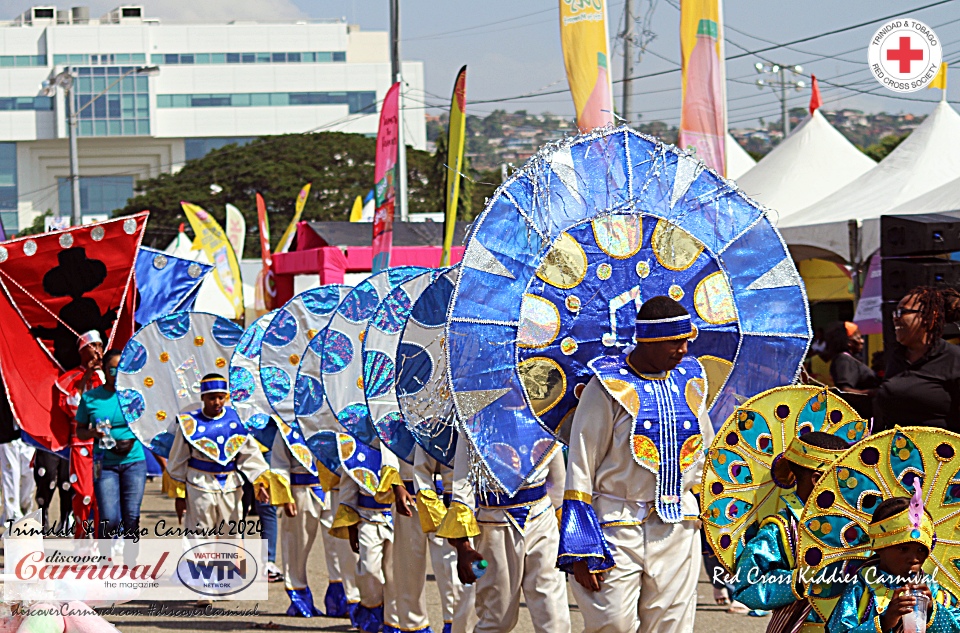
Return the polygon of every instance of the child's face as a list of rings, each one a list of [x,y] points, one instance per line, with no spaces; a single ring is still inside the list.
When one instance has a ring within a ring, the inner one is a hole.
[[[215,417],[220,414],[227,400],[227,395],[223,393],[209,393],[201,395],[201,399],[203,403],[203,413],[209,417]]]
[[[879,566],[881,570],[896,576],[906,577],[916,574],[920,574],[922,566],[929,554],[927,547],[919,543],[909,542],[882,548],[876,551],[879,561]]]

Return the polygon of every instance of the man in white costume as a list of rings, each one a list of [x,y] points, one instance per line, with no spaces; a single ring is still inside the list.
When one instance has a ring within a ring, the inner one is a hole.
[[[444,620],[443,633],[450,633],[462,588],[456,577],[456,551],[444,540],[437,537],[434,533],[446,512],[446,507],[436,491],[436,474],[446,474],[445,490],[452,484],[452,470],[442,466],[417,445],[414,454],[414,465],[401,462],[399,472],[403,485],[394,485],[396,511],[394,542],[394,578],[397,583],[395,607],[386,613],[384,633],[414,632],[423,633],[431,630],[427,614],[424,590],[426,582],[427,558],[429,554],[440,594]]]
[[[348,539],[352,550],[359,555],[355,578],[361,599],[351,618],[352,624],[357,628],[368,633],[378,633],[383,627],[384,613],[389,612],[395,599],[393,577],[394,527],[390,502],[393,498],[392,485],[400,482],[396,456],[375,441],[376,447],[369,447],[354,439],[356,448],[351,457],[345,460],[343,465],[348,476],[362,464],[362,471],[380,472],[376,492],[371,495],[371,489],[362,488],[352,476],[341,478],[338,510],[329,533],[337,538]]]
[[[355,577],[359,557],[351,548],[349,539],[336,538],[330,533],[339,504],[340,486],[344,476],[327,470],[322,464],[318,464],[319,476],[326,495],[320,514],[321,534],[324,550],[325,563],[327,568],[328,585],[324,598],[324,609],[326,617],[345,618],[353,618],[356,608],[360,601],[360,596]]]
[[[464,585],[476,582],[475,601],[478,621],[474,630],[478,633],[500,633],[512,630],[517,624],[522,593],[530,613],[534,629],[539,633],[568,633],[571,627],[564,575],[554,567],[559,538],[555,510],[562,501],[564,466],[561,452],[557,446],[540,468],[528,478],[527,483],[512,497],[492,494],[476,495],[475,487],[469,478],[470,457],[466,441],[461,437],[455,453],[451,504],[436,535],[448,539],[456,549],[458,577]],[[472,572],[472,563],[487,560],[487,570],[478,580]]]
[[[685,308],[668,297],[653,297],[643,304],[637,316],[636,347],[625,355],[602,357],[588,363],[594,375],[583,391],[573,419],[562,517],[558,566],[576,577],[572,587],[588,633],[676,633],[693,631],[696,602],[696,589],[701,563],[697,502],[693,490],[700,485],[704,461],[703,447],[714,434],[705,413],[706,375],[698,360],[686,356],[688,340],[697,333]]]

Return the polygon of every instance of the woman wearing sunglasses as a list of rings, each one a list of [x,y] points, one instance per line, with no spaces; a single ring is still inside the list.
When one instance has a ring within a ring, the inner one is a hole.
[[[958,293],[952,289],[942,290],[930,287],[918,287],[911,290],[899,303],[893,314],[897,345],[889,351],[884,381],[877,391],[874,403],[875,422],[874,432],[891,428],[895,425],[906,426],[914,425],[938,427],[960,433],[960,348],[945,341],[942,337],[945,321],[957,321],[955,297]]]

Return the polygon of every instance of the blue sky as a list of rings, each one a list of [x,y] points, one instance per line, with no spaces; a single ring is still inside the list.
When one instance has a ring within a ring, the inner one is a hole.
[[[449,0],[401,0],[402,57],[425,62],[426,93],[415,96],[427,105],[443,106],[447,102],[456,71],[464,64],[468,64],[468,113],[485,114],[497,108],[572,115],[573,109],[568,92],[489,103],[482,102],[567,88],[559,43],[558,0],[524,0],[520,2]],[[757,90],[754,63],[769,60],[786,65],[802,64],[804,71],[838,85],[821,84],[826,108],[849,107],[869,111],[928,113],[941,93],[935,89],[898,97],[877,84],[867,69],[867,44],[880,22],[837,34],[727,62],[729,122],[732,128],[756,125],[758,118],[779,119],[779,103],[769,90]],[[861,0],[787,2],[783,0],[728,0],[724,5],[728,57],[775,43],[788,42],[892,14],[919,19],[933,27],[944,45],[944,59],[958,61],[950,73],[952,101],[960,101],[960,0],[923,10],[913,10],[936,0],[889,1]],[[234,19],[275,21],[279,20],[344,18],[368,30],[386,30],[388,22],[387,0],[144,0],[147,13],[168,22],[222,22]],[[641,9],[651,17],[644,23],[651,37],[646,53],[634,69],[639,75],[679,68],[679,0],[640,0]],[[660,119],[677,124],[680,110],[680,74],[674,72],[634,82],[635,104],[644,121]],[[611,42],[622,27],[623,0],[609,0]],[[0,0],[4,15],[12,18],[32,3],[20,0]],[[622,47],[614,43],[611,63],[614,81],[622,77]],[[790,94],[790,106],[806,106],[810,88]],[[104,13],[119,2],[90,1],[92,16]],[[619,106],[621,85],[614,85],[615,97]]]

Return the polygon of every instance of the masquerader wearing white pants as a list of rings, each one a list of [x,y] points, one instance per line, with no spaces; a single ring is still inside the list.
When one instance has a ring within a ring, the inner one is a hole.
[[[555,567],[559,536],[554,509],[560,505],[563,491],[564,465],[560,450],[556,449],[543,466],[529,478],[526,485],[512,498],[490,494],[475,497],[474,485],[469,480],[469,456],[466,442],[461,437],[456,450],[451,506],[436,534],[457,544],[458,552],[458,575],[463,582],[472,581],[471,562],[481,557],[489,563],[486,573],[476,581],[475,603],[478,620],[475,629],[477,633],[500,633],[512,630],[517,624],[522,593],[530,613],[534,629],[539,633],[566,633],[571,630],[564,575]],[[475,550],[467,544],[467,537],[472,537]]]

